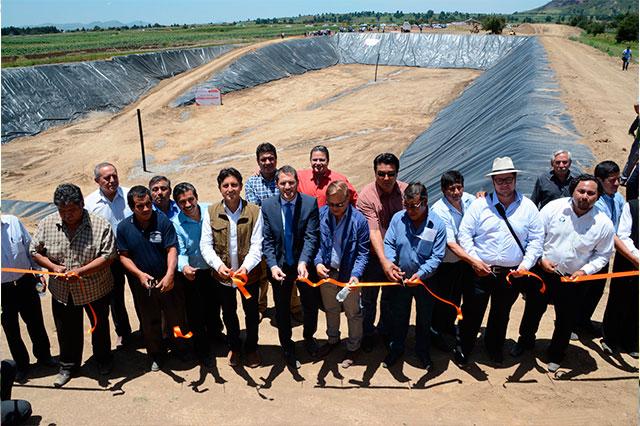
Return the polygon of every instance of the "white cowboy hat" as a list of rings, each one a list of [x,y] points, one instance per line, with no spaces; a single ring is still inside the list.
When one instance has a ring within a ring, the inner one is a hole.
[[[509,157],[498,157],[494,159],[492,168],[491,172],[485,175],[487,177],[500,174],[511,173],[517,173],[522,171],[515,169],[512,159]]]

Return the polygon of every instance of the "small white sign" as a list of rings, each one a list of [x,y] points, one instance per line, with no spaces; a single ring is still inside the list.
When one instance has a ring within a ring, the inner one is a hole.
[[[198,106],[222,105],[221,97],[221,93],[219,89],[215,88],[199,87],[196,91],[196,96],[195,101]]]

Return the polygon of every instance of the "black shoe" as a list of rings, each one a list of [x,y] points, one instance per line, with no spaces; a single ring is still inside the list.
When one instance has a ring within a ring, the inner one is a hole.
[[[41,366],[48,367],[54,367],[58,366],[58,363],[53,357],[49,356],[47,357],[41,358],[37,360],[37,364]]]
[[[418,354],[417,356],[422,368],[428,371],[430,370],[432,366],[432,362],[430,357],[428,355],[424,355]]]
[[[510,355],[515,358],[516,358],[520,357],[523,353],[531,348],[527,347],[524,345],[518,342],[516,342],[512,347],[510,351]]]
[[[300,363],[297,359],[294,352],[285,352],[284,355],[286,364],[291,368],[296,370],[302,367]]]
[[[27,383],[28,379],[29,368],[28,367],[26,368],[16,369],[15,378],[14,377],[14,382],[21,384]]]
[[[72,372],[69,370],[64,369],[66,370],[60,370],[60,371],[53,383],[54,387],[59,388],[63,386],[70,381],[70,380],[72,376]]]
[[[8,405],[10,401],[11,409],[8,413],[3,410],[2,414],[2,418],[3,424],[10,425],[19,425],[23,424],[31,417],[32,413],[32,408],[29,402],[25,400],[8,400],[7,403]],[[4,400],[3,403],[4,406]]]
[[[326,356],[331,350],[335,346],[329,345],[325,345],[319,346],[315,340],[316,339],[305,340],[305,348],[310,355],[314,358],[322,358]]]
[[[103,362],[98,362],[98,369],[100,374],[102,375],[106,375],[110,374],[113,368],[113,362],[114,361],[111,360]]]
[[[374,336],[370,335],[371,336],[364,336],[361,343],[361,348],[365,353],[369,353],[373,350],[375,343]]]
[[[487,354],[491,362],[497,365],[501,366],[503,363],[503,357],[502,353],[495,353],[488,351],[487,350]]]
[[[384,367],[388,369],[392,367],[398,362],[403,355],[403,353],[401,352],[394,351],[390,351],[384,359],[382,364],[383,366]]]
[[[456,365],[460,368],[465,368],[467,367],[469,362],[467,358],[460,349],[461,348],[455,348],[453,352],[454,354],[454,361]]]

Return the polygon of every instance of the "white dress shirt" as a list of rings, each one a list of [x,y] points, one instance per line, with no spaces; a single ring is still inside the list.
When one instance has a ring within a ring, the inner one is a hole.
[[[490,194],[486,197],[474,200],[465,213],[460,224],[458,239],[460,245],[471,256],[493,266],[511,267],[516,266],[528,270],[533,266],[541,254],[544,237],[544,232],[538,210],[531,200],[523,196],[520,192],[516,192],[516,199],[505,209],[507,217],[525,251],[524,256],[503,218],[499,214],[495,206],[499,202],[495,194]]]
[[[263,223],[262,212],[259,211],[257,220],[252,231],[249,250],[242,264],[238,266],[237,232],[237,224],[242,212],[242,201],[236,211],[232,213],[225,204],[224,208],[229,220],[229,227],[228,248],[231,265],[225,265],[234,271],[244,266],[249,274],[262,260]],[[202,231],[200,243],[200,249],[202,256],[209,266],[218,271],[223,262],[214,249],[214,245],[213,236],[210,224],[210,217],[208,209],[202,209]]]
[[[41,268],[32,258],[29,253],[29,248],[31,241],[31,236],[21,222],[14,215],[2,214],[1,219],[1,253],[2,267],[11,268],[41,270]],[[25,274],[23,273],[5,272],[1,272],[1,282],[5,283],[18,280]]]
[[[111,225],[114,235],[116,236],[118,224],[126,217],[133,213],[128,206],[127,201],[127,196],[129,188],[119,186],[112,201],[105,197],[100,188],[92,193],[85,197],[85,208],[88,212],[100,216],[109,221]]]
[[[431,207],[431,212],[437,215],[445,225],[447,236],[447,243],[458,243],[457,238],[461,221],[465,212],[474,200],[477,198],[468,193],[464,192],[461,201],[462,212],[458,211],[444,196]],[[447,246],[444,259],[441,261],[444,263],[454,263],[460,260]]]
[[[568,197],[550,201],[540,212],[545,231],[545,237],[542,257],[557,263],[557,269],[559,273],[570,275],[579,270],[583,271],[587,274],[592,274],[601,270],[608,262],[613,251],[614,243],[614,231],[613,224],[605,213],[595,207],[580,217],[575,214],[572,205],[572,198]]]
[[[640,253],[638,247],[635,247],[633,240],[631,239],[632,219],[630,208],[628,202],[624,206],[622,212],[618,228],[617,234],[619,238],[632,253],[636,257],[640,257]]]

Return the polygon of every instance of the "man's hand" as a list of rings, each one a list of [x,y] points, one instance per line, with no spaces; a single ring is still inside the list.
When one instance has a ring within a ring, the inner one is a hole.
[[[306,264],[307,263],[300,263],[298,264],[297,271],[299,276],[303,278],[308,278],[308,272]]]
[[[390,281],[397,282],[402,281],[405,274],[399,267],[391,262],[387,262],[383,267],[385,274]]]
[[[224,278],[228,279],[233,271],[225,265],[223,263],[218,269],[218,274]]]
[[[160,289],[161,294],[162,293],[170,291],[174,286],[174,279],[173,275],[165,275],[162,279],[155,287]]]
[[[574,279],[578,278],[578,277],[587,275],[584,271],[580,270],[578,270],[573,273],[570,278],[573,280]]]
[[[555,273],[556,271],[557,263],[556,263],[544,258],[541,258],[539,262],[540,267],[546,272],[549,273]]]
[[[330,269],[326,268],[323,264],[319,264],[316,266],[316,270],[320,278],[328,278],[329,270]]]
[[[410,282],[415,282],[422,279],[418,273],[414,273],[411,277],[405,280],[405,283]]]
[[[38,279],[42,285],[42,289],[41,292],[44,293],[46,292],[47,286],[47,280],[44,275],[40,275],[36,277],[38,278]]]
[[[482,277],[487,276],[487,275],[491,274],[491,269],[490,265],[487,264],[480,260],[475,260],[471,265],[473,269],[477,276]]]
[[[518,269],[511,272],[513,277],[518,278],[524,276],[528,272],[527,269],[522,266],[519,266]]]
[[[273,278],[277,281],[282,281],[286,278],[286,274],[277,266],[273,266],[271,269],[271,274]]]
[[[141,272],[138,276],[138,280],[140,281],[141,285],[147,289],[150,287],[150,282],[155,281],[154,277],[150,276],[150,275],[143,272]]]
[[[241,267],[232,274],[235,275],[240,275],[245,274],[243,275],[248,275],[248,272],[245,266]]]
[[[66,272],[66,268],[64,265],[60,265],[54,264],[53,269],[52,267],[51,272],[61,273],[65,273]]]
[[[189,281],[194,281],[196,277],[196,273],[197,269],[192,267],[189,265],[185,265],[183,268],[182,272],[186,279],[191,280]]]
[[[477,191],[475,195],[476,197],[477,198],[485,198],[487,194],[487,192],[485,191],[478,191],[478,193]]]
[[[71,282],[75,282],[79,280],[81,278],[82,272],[80,268],[76,268],[65,272],[67,275],[64,280]]]
[[[359,287],[354,287],[356,286],[351,287],[352,285],[360,283],[357,277],[352,276],[349,281],[348,283],[349,287],[348,287],[350,292],[356,291]]]

